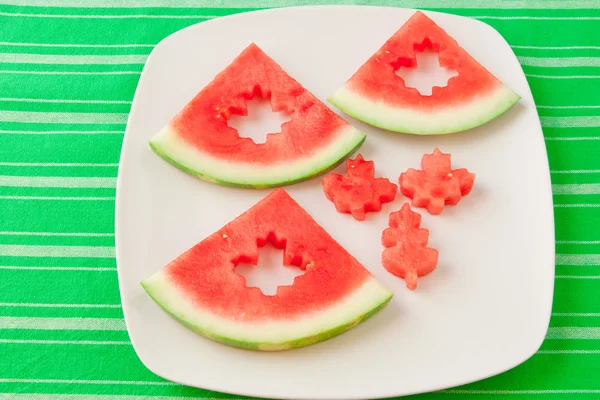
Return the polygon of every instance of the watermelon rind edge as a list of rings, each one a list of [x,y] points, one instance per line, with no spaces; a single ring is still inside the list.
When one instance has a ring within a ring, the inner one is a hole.
[[[414,108],[395,107],[384,103],[384,99],[376,101],[358,93],[347,83],[329,96],[327,100],[342,111],[356,119],[378,128],[394,132],[418,135],[438,135],[449,134],[468,130],[482,125],[496,118],[505,112],[521,99],[522,97],[505,85],[500,85],[491,93],[483,94],[468,103],[429,112],[425,112]]]
[[[248,163],[243,163],[217,158],[187,143],[180,137],[175,129],[167,125],[150,140],[149,144],[154,153],[173,166],[189,174],[206,181],[226,186],[246,188],[268,188],[288,185],[306,180],[329,171],[335,167],[362,145],[367,136],[351,125],[346,126],[331,142],[322,148],[316,150],[314,155],[297,160],[290,160],[285,163],[267,164],[260,166]]]
[[[361,287],[349,294],[337,304],[332,305],[317,315],[313,315],[293,320],[267,322],[263,324],[237,323],[225,319],[195,305],[169,280],[163,270],[142,281],[141,285],[151,298],[168,314],[192,331],[213,341],[237,348],[256,351],[283,351],[312,345],[333,338],[346,332],[367,320],[386,306],[394,295],[373,277],[368,278]]]

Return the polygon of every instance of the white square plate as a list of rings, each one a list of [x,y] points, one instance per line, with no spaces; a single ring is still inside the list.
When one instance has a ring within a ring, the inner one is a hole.
[[[359,152],[376,163],[376,174],[397,181],[400,172],[420,165],[421,156],[437,147],[452,154],[454,168],[465,167],[477,174],[474,190],[455,207],[447,207],[440,216],[432,216],[420,208],[424,227],[430,229],[430,245],[441,252],[437,270],[421,280],[416,291],[408,292],[404,281],[388,273],[381,265],[381,232],[387,225],[388,215],[408,200],[401,195],[362,223],[334,211],[333,205],[325,199],[319,178],[287,187],[288,192],[385,285],[395,292],[393,300],[385,309],[357,328],[326,342],[296,350],[274,353],[249,352],[217,344],[193,333],[165,314],[146,294],[138,282],[162,268],[169,261],[263,198],[270,191],[226,188],[198,180],[174,168],[152,153],[147,142],[162,126],[250,42],[255,42],[290,74],[322,100],[335,90],[415,12],[408,9],[348,6],[327,6],[277,9],[235,15],[195,25],[171,35],[156,46],[146,64],[134,100],[126,132],[118,180],[116,225],[118,270],[124,314],[134,348],[144,364],[157,375],[182,384],[241,395],[298,399],[358,399],[388,397],[438,390],[489,377],[516,366],[536,352],[545,337],[551,311],[554,269],[554,223],[549,169],[541,127],[527,81],[509,45],[494,29],[480,21],[447,14],[426,12],[480,62],[522,96],[522,100],[503,115],[480,128],[445,136],[420,137],[381,131],[344,116],[369,136]]]

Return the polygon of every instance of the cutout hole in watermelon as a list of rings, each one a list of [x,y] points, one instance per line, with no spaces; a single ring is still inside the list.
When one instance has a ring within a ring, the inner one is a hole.
[[[422,45],[420,50],[419,46],[415,46],[416,66],[410,64],[408,59],[400,59],[396,64],[396,75],[402,78],[407,88],[414,88],[423,96],[431,96],[433,91],[433,87],[443,87],[447,86],[450,79],[459,75],[454,69],[439,66],[439,53],[428,46]]]
[[[271,236],[267,241],[258,243],[258,260],[245,259],[237,261],[234,271],[239,275],[245,278],[247,287],[254,287],[259,288],[264,295],[273,296],[277,294],[278,287],[283,286],[292,286],[296,277],[304,274],[305,270],[301,268],[302,260],[292,260],[292,266],[284,265],[283,258],[285,241],[276,244]]]
[[[275,112],[272,109],[272,105],[270,99],[263,98],[260,96],[255,96],[252,100],[246,101],[247,111],[247,115],[232,114],[227,122],[230,127],[236,129],[239,136],[249,138],[256,144],[261,144],[266,142],[268,134],[274,134],[281,133],[282,125],[292,120],[288,113],[283,111]]]

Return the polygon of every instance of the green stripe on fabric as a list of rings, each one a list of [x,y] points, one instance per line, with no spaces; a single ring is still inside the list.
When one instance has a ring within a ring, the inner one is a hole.
[[[128,114],[132,102],[125,100],[114,100],[62,99],[14,98],[0,98],[0,108],[7,111],[31,112],[50,113],[48,112],[72,114],[79,113],[91,114],[96,113],[99,109],[104,113],[112,115]],[[97,106],[101,104],[101,109]]]
[[[8,317],[26,317],[49,318],[63,317],[64,318],[123,318],[123,313],[121,308],[78,308],[74,307],[66,308],[57,308],[47,307],[43,308],[39,307],[20,306],[6,307],[0,306],[0,315]],[[32,333],[28,331],[16,336],[18,336],[16,340],[26,340],[32,338]],[[48,340],[49,335],[44,332],[39,340]],[[98,334],[94,332],[89,340],[98,340]],[[123,340],[130,339],[126,333]],[[55,340],[72,340],[60,338]],[[4,334],[9,331],[3,330]],[[1,332],[0,337],[4,336]]]
[[[110,247],[114,246],[114,238],[110,237],[78,236],[72,236],[66,237],[62,236],[33,236],[15,235],[9,232],[0,234],[0,245],[15,245],[38,246],[80,246],[103,247]]]
[[[0,238],[0,399],[37,400],[158,400],[226,398],[236,397],[182,386],[165,381],[148,371],[134,352],[127,333],[120,302],[114,244],[115,187],[125,123],[145,59],[157,43],[170,34],[188,26],[220,16],[257,9],[305,4],[295,0],[238,0],[230,2],[198,0],[5,0],[0,9]],[[597,95],[600,91],[600,11],[597,0],[421,0],[335,1],[311,0],[311,4],[369,4],[435,9],[476,18],[498,30],[515,52],[533,92],[544,133],[550,165],[556,227],[556,273],[552,316],[548,335],[539,352],[529,360],[504,374],[469,385],[415,397],[426,399],[538,399],[542,400],[597,399],[600,389],[600,298],[600,236],[597,225],[600,218],[600,102]]]
[[[0,400],[82,400],[204,400],[208,399],[237,400],[244,399],[241,397],[216,397],[211,395],[211,397],[170,396],[154,395],[149,396],[127,395],[123,395],[119,394],[115,395],[79,394],[51,394],[47,395],[33,394],[22,394],[0,393]]]
[[[116,305],[120,304],[117,278],[116,274],[108,273],[100,273],[93,271],[62,271],[40,270],[1,270],[4,279],[0,282],[0,309],[6,308],[1,303],[23,303],[43,305],[59,304],[63,305],[74,304],[89,304]],[[20,287],[13,284],[13,282],[28,282],[28,289],[25,291]],[[69,307],[54,307],[54,311],[58,312]],[[77,285],[77,282],[85,282],[85,285]],[[31,309],[44,308],[40,307],[30,307]],[[52,287],[52,292],[46,289]]]
[[[598,168],[597,154],[600,150],[600,140],[598,141],[546,141],[546,146],[548,153],[550,164],[552,170],[592,170]]]
[[[6,135],[0,134],[0,159],[4,162],[31,162],[80,163],[88,162],[95,163],[118,163],[123,139],[122,135],[88,135],[83,134],[64,134],[56,135],[50,134],[38,135],[34,134],[18,135]],[[69,148],[75,148],[79,151],[64,151]]]
[[[0,256],[0,270],[3,274],[7,271],[16,270],[47,271],[63,271],[67,272],[74,271],[91,271],[111,273],[117,272],[114,258],[96,258],[74,257],[30,257],[8,256]]]
[[[32,200],[4,198],[0,195],[0,230],[5,231],[35,231],[50,232],[56,231],[71,232],[93,232],[104,233],[113,231],[114,201],[79,201],[75,200],[61,201],[51,201],[41,198]],[[31,218],[40,215],[36,218]]]
[[[61,98],[72,99],[83,98],[93,100],[131,100],[139,78],[139,71],[129,74],[112,74],[107,71],[107,75],[95,74],[86,75],[65,73],[53,75],[45,75],[10,73],[4,73],[0,68],[0,97],[33,98],[43,96],[49,98]]]
[[[597,297],[595,295],[600,289],[600,279],[555,279],[555,292],[556,301],[552,312],[559,313],[600,313],[600,304],[596,301]],[[582,326],[586,326],[594,328],[599,325],[591,325],[600,321],[588,317],[584,318],[579,318],[579,320],[583,319]],[[573,271],[573,275],[579,275],[577,271]],[[563,275],[560,271],[558,274]]]

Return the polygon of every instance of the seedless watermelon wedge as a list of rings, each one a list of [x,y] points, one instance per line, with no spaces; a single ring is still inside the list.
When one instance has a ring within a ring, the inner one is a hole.
[[[211,339],[231,346],[254,350],[268,351],[283,350],[310,345],[336,336],[354,327],[374,314],[388,303],[392,296],[368,271],[339,244],[295,201],[280,187],[238,217],[179,256],[158,272],[143,281],[142,285],[150,296],[165,310],[189,328]],[[246,287],[244,278],[233,271],[238,262],[256,263],[258,259],[258,247],[265,245],[267,241],[284,250],[284,264],[298,266],[306,271],[295,279],[291,286],[279,286],[275,296],[264,295],[257,287]]]
[[[414,134],[446,134],[469,129],[484,124],[503,113],[519,100],[520,96],[504,84],[479,63],[440,27],[423,13],[418,10],[370,59],[365,62],[343,86],[330,96],[329,101],[342,110],[358,119],[378,127],[392,131]],[[454,69],[459,74],[450,79],[446,87],[433,87],[431,96],[421,95],[416,88],[407,88],[403,79],[395,74],[400,67],[413,68],[417,66],[416,52],[431,49],[439,53],[439,66]]]
[[[205,180],[226,185],[244,187],[272,187],[304,180],[330,169],[341,161],[364,141],[365,135],[358,131],[330,109],[290,76],[255,44],[251,44],[190,101],[166,126],[151,139],[150,145],[156,154],[182,170]],[[269,98],[274,112],[287,112],[292,120],[282,125],[281,132],[268,134],[265,143],[257,144],[249,138],[240,137],[235,129],[227,125],[227,121],[232,114],[247,115],[246,101],[256,97]]]

